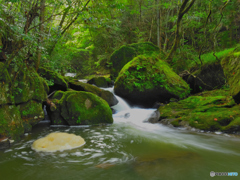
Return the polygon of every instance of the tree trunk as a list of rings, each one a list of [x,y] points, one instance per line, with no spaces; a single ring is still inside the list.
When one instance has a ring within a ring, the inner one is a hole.
[[[44,32],[44,27],[43,22],[44,22],[45,6],[45,0],[41,0],[40,5],[40,13],[39,20],[40,22],[39,29],[40,34],[39,37],[40,35],[39,39],[39,43],[37,51],[38,51],[36,66],[36,71],[38,71],[39,65],[40,67],[41,55],[42,55],[39,46],[43,45],[42,44],[43,39],[41,34]]]
[[[191,8],[195,1],[196,0],[191,0],[188,6],[187,5],[189,1],[190,0],[184,0],[182,4],[178,13],[177,26],[177,28],[175,32],[175,37],[173,45],[170,52],[167,57],[166,60],[170,62],[172,61],[173,55],[175,52],[178,46],[180,41],[180,37],[181,37],[180,35],[181,21],[185,13],[187,13],[190,8]]]
[[[159,18],[160,14],[159,16],[160,12],[159,7],[159,0],[157,0],[157,4],[156,2],[157,6],[157,45],[160,49],[160,16]]]

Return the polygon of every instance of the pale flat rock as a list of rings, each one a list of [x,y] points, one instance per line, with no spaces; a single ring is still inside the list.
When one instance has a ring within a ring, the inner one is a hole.
[[[55,132],[57,133],[51,133],[45,137],[37,140],[32,144],[32,149],[38,151],[49,152],[53,152],[67,150],[83,146],[85,144],[85,140],[80,136],[74,135],[76,134],[71,134],[59,132]]]

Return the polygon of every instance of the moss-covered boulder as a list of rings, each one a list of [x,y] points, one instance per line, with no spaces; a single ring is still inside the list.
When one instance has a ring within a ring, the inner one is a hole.
[[[111,75],[112,79],[115,79],[118,75],[118,74],[125,64],[126,64],[130,61],[135,57],[142,54],[150,55],[154,54],[158,54],[160,53],[159,48],[150,42],[145,42],[143,43],[137,43],[126,45],[121,46],[118,50],[114,51],[110,58],[110,63],[112,64]]]
[[[48,81],[48,86],[49,84],[50,92],[48,93],[54,92],[52,91],[59,90],[66,91],[68,87],[68,85],[63,76],[62,76],[58,73],[42,67],[41,66],[38,70],[39,75],[44,78]]]
[[[156,102],[162,102],[169,101],[172,97],[177,99],[186,97],[189,93],[190,89],[188,85],[184,80],[171,70],[167,63],[155,57],[145,56],[141,55],[136,57],[131,61],[125,65],[119,74],[115,82],[114,91],[116,94],[130,101],[135,104],[141,104],[151,106]]]
[[[29,100],[34,100],[40,102],[44,102],[47,98],[47,96],[48,86],[45,80],[37,74],[37,72],[33,69],[29,69],[25,68],[22,70],[18,70],[18,72],[15,72],[14,69],[11,69],[9,74],[11,75],[13,80],[12,82],[12,86],[10,89],[14,98],[14,102],[17,104],[22,104],[20,103],[31,101]]]
[[[104,90],[92,85],[86,83],[80,82],[77,80],[73,81],[70,81],[69,83],[69,87],[74,90],[81,91],[91,92],[91,93],[95,94],[105,100],[109,105],[109,106],[113,106],[117,104],[118,102],[118,101],[115,96],[111,92]]]
[[[172,102],[164,106],[160,106],[158,110],[161,113],[160,122],[166,122],[166,120],[174,126],[176,127],[183,126],[188,126],[203,130],[210,131],[222,131],[232,133],[240,130],[240,120],[239,122],[240,114],[240,106],[236,104],[231,96],[223,90],[216,90],[210,91],[205,93],[200,96],[192,96],[180,101],[176,102]]]
[[[234,51],[231,53],[221,61],[222,66],[224,71],[224,73],[227,79],[227,83],[229,84],[230,88],[230,92],[236,102],[236,103],[240,103],[240,49],[239,47],[238,51]]]
[[[65,92],[59,91],[54,94],[53,98],[53,102],[56,104],[57,108],[56,110],[50,113],[52,124],[58,124],[79,125],[91,125],[103,123],[113,123],[112,112],[106,101],[94,94],[88,92],[68,91]]]
[[[96,87],[101,87],[106,88],[112,86],[113,84],[110,78],[107,78],[102,76],[100,77],[94,77],[87,81],[87,83],[94,85],[98,86]]]
[[[12,81],[10,77],[7,69],[4,69],[4,65],[1,61],[0,63],[0,105],[7,104],[12,104],[10,103],[14,101],[14,97],[13,99],[11,91],[10,89],[12,85]]]
[[[42,106],[42,104],[38,102],[32,100],[28,102],[23,104],[19,105],[20,107],[20,111],[21,117],[24,123],[33,126],[38,123],[38,122],[44,118],[44,112]]]
[[[19,140],[21,135],[25,134],[24,133],[24,127],[22,118],[19,110],[20,106],[10,105],[1,105],[0,108],[0,135],[6,137],[16,140]]]
[[[11,139],[19,140],[21,135],[25,132],[29,132],[34,125],[44,118],[42,103],[47,100],[47,95],[48,87],[44,79],[38,75],[38,73],[32,68],[24,66],[21,68],[10,66],[8,69],[4,68],[4,64],[0,62],[0,72],[3,72],[0,78],[0,128],[0,137],[13,138]]]

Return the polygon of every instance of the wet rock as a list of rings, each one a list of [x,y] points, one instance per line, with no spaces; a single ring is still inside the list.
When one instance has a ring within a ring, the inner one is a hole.
[[[2,138],[2,141],[0,138],[0,151],[2,149],[6,149],[10,147],[10,142],[8,138]]]
[[[57,125],[63,125],[67,123],[69,125],[93,125],[103,123],[113,123],[112,112],[109,106],[106,101],[94,94],[88,92],[68,91],[65,92],[59,91],[54,94],[53,98],[53,102],[56,104],[57,108],[55,111],[51,112],[50,113],[51,120],[52,124]]]
[[[157,123],[159,120],[160,116],[160,112],[156,110],[156,111],[153,112],[148,119],[143,122]]]
[[[90,92],[97,95],[98,96],[105,100],[110,105],[108,106],[113,106],[117,104],[118,102],[117,98],[113,95],[114,94],[110,92],[99,88],[95,86],[85,83],[77,81],[70,81],[69,84],[70,88],[77,91],[83,91]]]
[[[128,119],[130,117],[130,113],[126,113],[124,116],[125,119]]]
[[[98,86],[96,87],[101,87],[105,88],[110,87],[113,85],[113,81],[112,83],[111,79],[103,77],[95,77],[87,81],[87,83],[94,85]]]

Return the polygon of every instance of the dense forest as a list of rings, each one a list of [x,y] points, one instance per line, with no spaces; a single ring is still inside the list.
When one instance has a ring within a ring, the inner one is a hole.
[[[225,114],[226,108],[239,109],[235,105],[240,102],[239,69],[238,57],[239,53],[240,29],[239,0],[213,0],[209,1],[197,0],[135,0],[108,1],[98,0],[62,0],[58,1],[46,0],[1,0],[0,7],[0,76],[1,80],[0,101],[0,114],[2,118],[0,133],[2,137],[6,136],[16,138],[24,132],[30,131],[32,127],[44,118],[42,105],[46,105],[53,124],[84,124],[113,123],[111,108],[119,102],[113,94],[88,84],[97,85],[98,81],[93,79],[87,84],[81,84],[78,79],[89,79],[100,76],[107,82],[105,87],[112,86],[115,80],[114,90],[115,94],[128,100],[132,105],[136,104],[145,107],[154,107],[159,109],[154,122],[174,116],[174,120],[170,122],[173,126],[185,126],[184,122],[191,126],[205,130],[220,130],[232,133],[239,130],[239,113]],[[172,111],[176,112],[196,106],[199,102],[203,102],[203,110],[193,110],[199,112],[212,112],[208,114],[200,114],[198,119],[189,116],[190,112],[174,113]],[[187,97],[194,94],[219,89],[219,91],[206,95]],[[85,114],[75,107],[83,104],[85,98],[85,108],[90,111]],[[89,114],[97,114],[98,120],[89,121]],[[96,100],[97,105],[92,105],[93,98],[92,93],[101,98]],[[76,73],[75,78],[63,77],[67,73]],[[223,112],[227,117],[221,115],[215,107],[221,107]],[[203,121],[204,117],[210,114],[211,122]],[[81,95],[83,91],[91,93]],[[205,104],[212,104],[206,109]],[[170,102],[170,106],[163,106]],[[212,96],[207,98],[208,102],[204,96]],[[77,98],[80,103],[75,103]],[[105,103],[100,103],[103,98]],[[173,104],[179,100],[179,104]]]
[[[235,46],[239,41],[240,37],[239,28],[240,21],[239,12],[239,0],[204,1],[196,0],[191,1],[173,0],[169,1],[161,0],[113,1],[90,1],[69,0],[57,1],[40,0],[32,1],[5,0],[1,2],[0,36],[1,38],[0,44],[1,50],[0,62],[6,62],[5,66],[10,66],[21,67],[22,63],[27,63],[33,66],[37,69],[41,66],[46,66],[63,74],[67,72],[76,72],[82,76],[96,73],[103,74],[107,74],[111,66],[110,57],[112,53],[123,45],[142,42],[151,42],[159,47],[160,51],[167,55],[168,62],[180,70],[188,69],[188,63],[196,63],[201,65],[204,60],[201,55],[208,53],[218,52]]]
[[[216,176],[238,176],[240,156],[240,6],[240,0],[0,0],[0,175],[2,179],[91,179],[125,179],[149,180],[158,179],[207,179]]]

